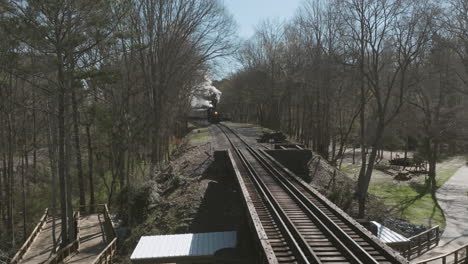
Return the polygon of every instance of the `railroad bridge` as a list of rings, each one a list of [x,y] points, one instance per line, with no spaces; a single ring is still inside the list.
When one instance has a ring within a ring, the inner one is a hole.
[[[227,139],[226,151],[218,151],[214,154],[219,166],[233,172],[246,213],[249,226],[249,232],[255,243],[255,250],[250,250],[255,256],[249,255],[248,261],[234,251],[229,251],[232,247],[223,248],[225,244],[236,244],[231,241],[223,241],[218,233],[190,234],[167,236],[149,236],[141,239],[131,257],[133,263],[232,263],[242,264],[247,263],[276,264],[343,263],[363,264],[382,263],[389,264],[406,263],[437,245],[439,234],[438,227],[428,230],[417,236],[410,238],[395,235],[392,231],[373,223],[378,229],[376,233],[380,239],[332,203],[297,175],[306,175],[304,164],[308,162],[311,152],[298,145],[275,145],[275,150],[260,144],[254,147],[231,128],[221,123],[212,127]],[[251,245],[242,239],[237,244],[238,249]],[[193,239],[193,237],[206,237],[206,239]],[[246,235],[242,229],[240,236]],[[198,252],[204,247],[203,253]],[[400,238],[397,242],[394,237]]]
[[[51,215],[47,208],[45,212],[31,234],[17,253],[10,262],[12,264],[36,264],[40,263],[49,264],[63,263],[84,264],[97,264],[112,263],[112,259],[116,251],[116,246],[117,238],[107,205],[94,205],[96,213],[86,214],[80,214],[80,211],[75,211],[74,216],[75,221],[76,239],[64,247],[53,252],[53,234],[52,227],[54,220],[56,225],[55,232],[56,237],[60,238],[60,217]]]
[[[254,237],[259,254],[257,258],[258,263],[276,264],[281,263],[394,263],[408,263],[408,259],[417,254],[428,250],[438,243],[438,228],[428,231],[422,237],[418,237],[413,241],[420,241],[413,244],[411,238],[402,245],[396,244],[391,247],[381,241],[369,231],[332,203],[294,173],[283,165],[284,161],[279,162],[278,156],[268,149],[254,148],[232,129],[224,124],[218,124],[217,129],[221,130],[228,140],[231,148],[224,153],[218,153],[218,157],[224,155],[235,175],[249,219],[250,230],[254,233]],[[298,147],[299,152],[304,150]]]
[[[295,162],[289,163],[278,153],[292,146],[279,146],[280,151],[276,152],[268,149],[254,148],[232,129],[224,124],[219,124],[214,128],[220,130],[228,140],[230,147],[227,151],[217,152],[216,157],[224,156],[228,169],[233,171],[248,217],[249,224],[257,249],[256,263],[274,264],[299,263],[303,264],[314,263],[360,263],[364,264],[379,263],[391,264],[404,263],[437,245],[439,233],[438,226],[400,244],[389,245],[382,242],[369,231],[324,197],[296,174],[301,174],[301,157],[292,156]],[[116,250],[117,237],[106,205],[100,205],[97,213],[81,215],[79,211],[75,211],[76,239],[53,254],[52,245],[52,221],[55,220],[57,225],[56,236],[59,237],[60,218],[51,216],[47,210],[30,236],[10,263],[90,263],[94,264],[111,263]],[[296,146],[296,154],[306,150]]]

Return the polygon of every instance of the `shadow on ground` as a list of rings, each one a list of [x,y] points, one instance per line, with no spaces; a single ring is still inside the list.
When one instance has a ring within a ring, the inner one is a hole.
[[[238,237],[238,247],[235,251],[236,258],[241,258],[250,264],[255,254],[252,238],[252,234],[248,229],[247,218],[243,203],[235,181],[235,176],[231,171],[227,170],[225,165],[218,162],[212,162],[204,174],[202,178],[211,180],[208,186],[199,208],[189,228],[189,232],[197,233],[208,232],[233,231],[237,231]]]

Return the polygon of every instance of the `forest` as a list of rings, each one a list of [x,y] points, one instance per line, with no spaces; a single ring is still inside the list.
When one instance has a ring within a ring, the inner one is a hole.
[[[243,122],[257,123],[265,127],[283,131],[312,149],[336,166],[340,166],[346,149],[360,150],[360,168],[356,189],[356,196],[359,202],[359,217],[363,217],[370,180],[375,165],[383,155],[383,151],[404,150],[405,154],[410,150],[416,153],[416,158],[427,162],[428,169],[427,190],[434,191],[438,187],[436,181],[436,163],[441,157],[466,151],[468,77],[468,2],[462,0],[440,1],[419,0],[415,1],[384,1],[337,0],[333,1],[305,1],[291,21],[267,20],[258,26],[255,35],[240,47],[236,56],[242,66],[240,70],[217,84],[223,95],[223,110],[229,112],[234,119]]]
[[[142,1],[124,0],[112,1],[62,0],[26,0],[4,1],[0,3],[0,231],[0,248],[11,256],[29,234],[46,207],[61,215],[62,236],[59,242],[65,245],[73,239],[73,206],[92,211],[92,205],[100,203],[128,207],[125,195],[136,181],[147,174],[153,174],[161,164],[169,159],[170,150],[177,146],[177,140],[187,132],[184,117],[190,106],[190,98],[196,88],[204,82],[206,74],[213,66],[212,60],[232,53],[234,49],[232,37],[236,25],[220,2],[208,0]]]
[[[359,217],[364,217],[370,180],[382,151],[410,150],[428,164],[427,191],[437,189],[436,163],[444,156],[466,152],[468,121],[468,2],[464,0],[305,0],[292,18],[285,21],[270,19],[258,25],[252,38],[240,42],[236,36],[236,23],[223,2],[218,0],[0,0],[0,234],[0,260],[10,258],[27,237],[45,208],[61,216],[62,235],[53,242],[65,245],[73,239],[73,208],[92,212],[94,204],[105,203],[124,211],[132,206],[130,196],[137,182],[157,173],[186,134],[192,98],[210,75],[230,63],[220,59],[231,58],[240,64],[234,72],[212,83],[223,93],[219,108],[234,121],[258,124],[284,133],[309,147],[338,168],[346,151],[360,151],[360,168],[355,190],[359,206]],[[130,225],[136,220],[128,213],[124,221]]]

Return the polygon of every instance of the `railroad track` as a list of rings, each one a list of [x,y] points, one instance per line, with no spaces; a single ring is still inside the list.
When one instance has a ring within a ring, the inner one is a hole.
[[[365,264],[380,263],[408,263],[403,258],[397,255],[390,249],[374,238],[366,231],[307,184],[301,180],[270,156],[263,150],[257,150],[253,148],[230,128],[222,124],[218,124],[218,128],[225,134],[234,151],[234,159],[238,167],[266,234],[278,263],[361,263]]]

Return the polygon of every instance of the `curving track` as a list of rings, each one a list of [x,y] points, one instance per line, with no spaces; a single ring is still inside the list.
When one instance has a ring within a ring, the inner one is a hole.
[[[268,263],[361,263],[365,264],[378,263],[406,263],[408,262],[379,241],[363,228],[316,191],[285,168],[263,150],[257,150],[253,148],[231,129],[220,123],[218,127],[225,134],[235,153],[233,157],[252,201],[276,260],[271,261]]]

